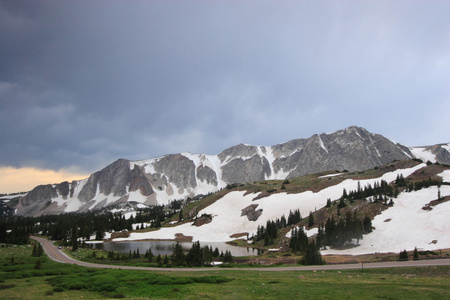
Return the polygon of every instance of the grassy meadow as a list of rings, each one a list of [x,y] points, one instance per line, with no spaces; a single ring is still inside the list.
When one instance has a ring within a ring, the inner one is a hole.
[[[205,268],[205,272],[171,272],[169,267],[157,272],[126,270],[94,269],[54,262],[45,257],[31,257],[32,246],[0,245],[0,299],[38,299],[85,298],[89,299],[104,298],[117,298],[140,299],[150,298],[161,299],[344,299],[450,299],[450,267],[435,267],[334,271],[288,271],[284,272],[252,271],[244,271],[237,269],[227,269]]]

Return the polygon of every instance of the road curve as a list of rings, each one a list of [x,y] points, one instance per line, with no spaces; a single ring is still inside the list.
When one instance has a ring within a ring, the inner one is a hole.
[[[450,258],[445,259],[423,260],[413,261],[381,262],[358,264],[323,265],[309,266],[282,267],[260,268],[238,268],[234,269],[222,268],[214,268],[214,270],[231,270],[254,271],[300,271],[323,270],[343,270],[354,269],[385,268],[408,267],[422,267],[429,266],[450,265]],[[52,241],[40,237],[32,236],[30,237],[39,242],[50,259],[62,263],[74,264],[87,267],[98,268],[121,269],[138,270],[176,272],[195,271],[210,271],[212,268],[166,268],[144,267],[124,266],[100,264],[90,263],[76,260],[68,256],[55,246],[54,246]]]

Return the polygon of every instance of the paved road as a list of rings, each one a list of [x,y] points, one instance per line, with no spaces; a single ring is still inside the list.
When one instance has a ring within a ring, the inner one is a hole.
[[[68,256],[55,246],[53,245],[52,241],[43,238],[32,236],[31,238],[41,243],[45,252],[52,260],[63,263],[74,264],[87,267],[99,268],[122,269],[158,271],[167,271],[171,272],[184,271],[210,271],[212,268],[161,268],[143,267],[123,266],[99,264],[84,262],[76,260]],[[320,270],[336,270],[359,269],[363,268],[361,264],[342,264],[340,265],[301,266],[289,267],[255,268],[242,268],[236,269],[218,268],[214,268],[214,270],[231,270],[254,271],[297,271]],[[420,267],[427,266],[450,265],[450,259],[436,259],[432,260],[407,261],[399,262],[387,262],[365,263],[363,265],[364,269],[369,268],[383,268],[406,267]]]

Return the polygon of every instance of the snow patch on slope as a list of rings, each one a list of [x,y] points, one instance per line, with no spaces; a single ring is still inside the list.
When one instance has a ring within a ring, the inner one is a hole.
[[[425,162],[429,161],[433,163],[434,163],[437,161],[435,155],[430,151],[423,147],[416,147],[414,148],[410,148],[411,151],[414,156],[415,157]]]
[[[319,179],[321,178],[334,177],[342,175],[344,173],[337,173],[333,174],[325,175],[318,177]]]
[[[322,251],[322,255],[331,254],[349,254],[354,255],[381,252],[399,252],[405,249],[409,251],[416,247],[420,249],[433,250],[446,248],[450,248],[450,223],[448,218],[450,210],[450,202],[444,202],[435,207],[430,211],[426,211],[421,208],[431,201],[437,199],[438,187],[431,187],[429,188],[409,193],[401,193],[394,201],[394,206],[384,211],[373,219],[372,226],[376,228],[372,233],[363,236],[359,246],[353,249],[339,250],[333,249]],[[441,195],[446,196],[450,195],[450,186],[441,186]],[[384,222],[389,219],[389,222]]]
[[[446,182],[450,183],[450,170],[446,170],[442,172],[443,173],[437,174],[437,175],[443,178],[443,181]]]
[[[268,180],[281,180],[286,179],[290,172],[286,172],[281,169],[277,172],[274,171],[273,164],[276,159],[275,155],[274,154],[274,148],[272,147],[266,147],[267,151],[265,156],[269,163],[270,164],[271,174],[272,175],[265,179]],[[286,156],[281,156],[278,158],[283,158]],[[290,155],[293,153],[289,154]]]
[[[319,142],[320,145],[322,149],[323,149],[328,153],[329,153],[322,140],[320,136],[321,135],[317,135]]]
[[[251,236],[256,233],[258,225],[265,226],[268,220],[275,220],[283,215],[288,216],[290,211],[299,209],[302,216],[306,217],[310,211],[314,211],[325,206],[328,198],[337,199],[341,196],[344,188],[348,190],[356,190],[358,185],[358,181],[348,179],[336,185],[322,190],[316,193],[309,191],[297,194],[278,193],[256,200],[252,200],[259,194],[250,194],[243,196],[247,191],[237,191],[231,192],[204,209],[199,211],[198,215],[207,214],[213,215],[212,222],[199,227],[192,226],[192,222],[173,227],[167,228],[162,228],[156,231],[141,233],[131,233],[130,238],[118,239],[114,241],[149,239],[174,239],[176,233],[182,233],[187,236],[192,236],[194,241],[207,242],[224,242],[234,240],[230,236],[237,233],[247,233]],[[379,178],[364,180],[360,181],[361,186],[368,184],[374,185],[374,183],[383,180],[390,182],[394,181],[398,174],[403,174],[404,178],[408,176],[418,169],[422,168],[426,164],[421,164],[412,168],[394,171],[385,174]],[[252,204],[257,204],[257,210],[262,209],[262,215],[255,221],[249,221],[246,216],[241,216],[242,210]]]

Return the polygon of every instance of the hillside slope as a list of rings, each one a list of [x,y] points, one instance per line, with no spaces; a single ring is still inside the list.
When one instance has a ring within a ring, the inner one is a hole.
[[[305,177],[302,182],[313,180],[316,186],[326,185],[326,187],[314,192],[309,190],[297,193],[277,192],[262,198],[257,197],[261,192],[248,192],[248,185],[226,193],[212,204],[198,211],[197,216],[207,215],[211,217],[211,222],[196,227],[193,221],[188,221],[180,225],[165,227],[155,231],[141,232],[132,232],[128,238],[118,238],[113,241],[121,241],[153,239],[175,239],[179,233],[191,238],[195,241],[206,242],[225,242],[234,240],[237,235],[239,239],[249,239],[256,234],[259,226],[265,226],[267,221],[279,218],[283,215],[287,217],[291,211],[299,209],[303,217],[307,217],[309,213],[317,211],[325,207],[327,200],[337,201],[342,195],[344,188],[348,191],[357,190],[358,186],[373,186],[383,180],[391,184],[401,175],[405,178],[415,179],[418,173],[423,177],[427,177],[431,168],[423,163],[400,169],[390,170],[386,166],[386,171],[380,176],[368,179],[362,179],[366,174],[352,173],[322,175],[318,174]],[[442,166],[440,172],[432,176],[442,178],[444,184],[439,187],[435,186],[411,192],[402,191],[394,201],[394,205],[385,207],[380,214],[375,216],[372,223],[373,231],[360,240],[358,247],[342,250],[328,249],[322,254],[360,254],[380,252],[398,252],[404,249],[411,250],[415,248],[431,250],[450,248],[450,238],[448,234],[450,227],[448,220],[450,213],[450,201],[443,201],[429,210],[423,210],[425,206],[438,197],[438,190],[442,198],[450,197],[450,168]],[[255,220],[250,220],[244,212],[250,208],[260,211],[259,217]],[[313,228],[307,234],[311,236],[317,233],[317,228]],[[357,205],[349,210],[358,210]],[[266,186],[270,183],[261,183]]]

